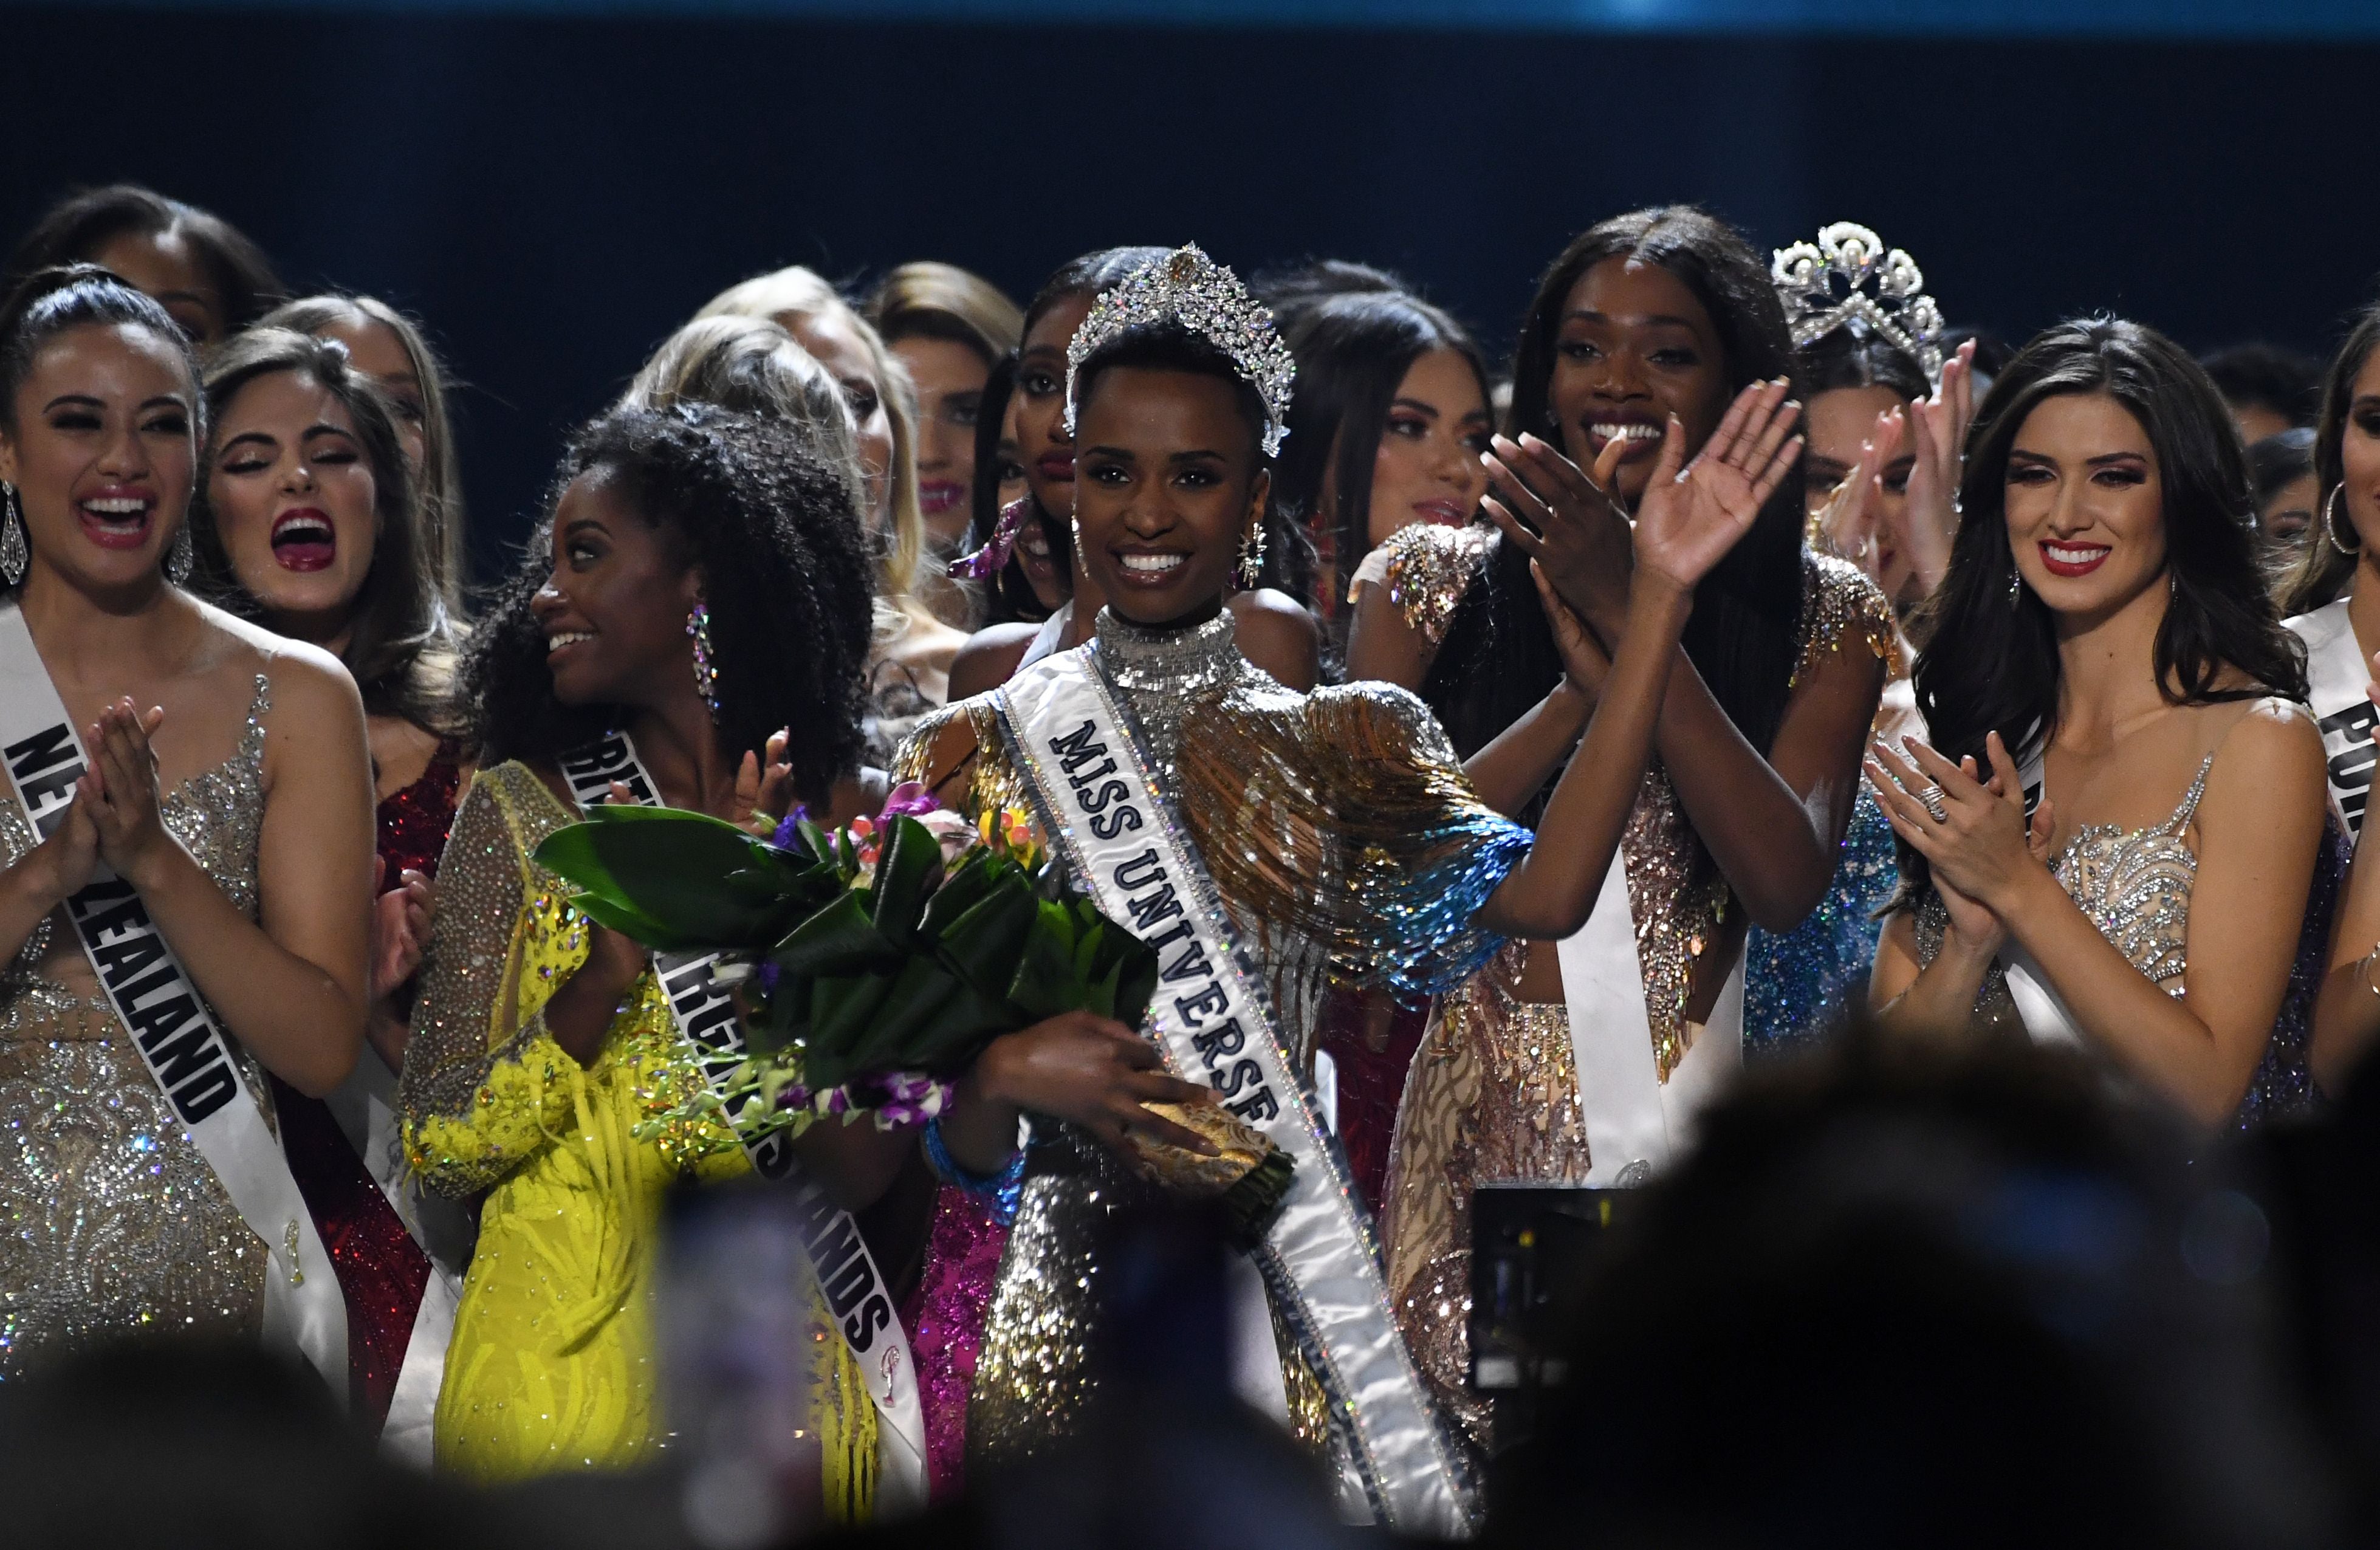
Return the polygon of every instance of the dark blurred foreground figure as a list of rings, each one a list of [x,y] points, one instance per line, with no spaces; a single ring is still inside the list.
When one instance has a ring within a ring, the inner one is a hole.
[[[484,1505],[464,1515],[454,1494],[381,1460],[365,1436],[343,1422],[320,1382],[305,1370],[246,1345],[128,1342],[76,1356],[0,1393],[0,1498],[8,1502],[6,1541],[14,1550],[78,1550],[93,1544],[146,1544],[179,1550],[370,1550],[535,1543],[500,1534]]]
[[[1642,1197],[1578,1300],[1569,1386],[1551,1400],[1541,1433],[1497,1461],[1488,1538],[1508,1545],[2304,1545],[2331,1544],[2333,1494],[2273,1366],[2268,1218],[2159,1113],[2126,1105],[2078,1058],[2006,1041],[1950,1047],[1856,1033],[1826,1055],[1769,1069],[1709,1114],[1698,1151]]]

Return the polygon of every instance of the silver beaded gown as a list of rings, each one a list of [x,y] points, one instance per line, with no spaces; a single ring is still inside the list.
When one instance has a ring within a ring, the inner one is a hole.
[[[67,980],[57,972],[81,964],[81,950],[54,914],[0,975],[0,1381],[18,1377],[61,1351],[125,1335],[176,1334],[252,1340],[261,1336],[268,1258],[157,1087],[132,1040],[85,971]],[[232,757],[165,794],[160,810],[164,824],[222,890],[252,920],[258,909],[257,852],[262,815],[263,719],[271,708],[266,678],[259,674],[244,735]],[[36,842],[20,805],[0,801],[0,864],[12,865]],[[253,1060],[240,1053],[251,1094],[267,1091]]]

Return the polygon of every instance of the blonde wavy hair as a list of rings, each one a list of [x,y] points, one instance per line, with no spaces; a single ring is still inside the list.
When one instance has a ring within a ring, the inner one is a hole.
[[[803,266],[791,266],[742,282],[719,294],[696,313],[697,320],[734,317],[765,320],[789,327],[788,319],[840,319],[850,326],[870,358],[892,429],[892,467],[888,470],[889,529],[879,566],[880,601],[913,622],[939,623],[917,595],[927,561],[926,529],[919,503],[916,454],[917,404],[914,386],[905,367],[886,345],[878,331],[818,273]]]
[[[660,412],[686,404],[704,404],[790,424],[821,459],[848,478],[854,511],[866,510],[865,485],[853,416],[841,384],[780,325],[771,320],[720,315],[689,321],[662,343],[631,380],[617,406]]]

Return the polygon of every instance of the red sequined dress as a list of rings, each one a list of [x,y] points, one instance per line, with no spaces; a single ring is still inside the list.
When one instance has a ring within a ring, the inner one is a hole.
[[[341,1284],[347,1318],[351,1414],[376,1435],[387,1414],[431,1270],[430,1261],[411,1236],[325,1103],[304,1096],[275,1078],[273,1087],[284,1150]],[[460,749],[450,741],[441,743],[421,778],[378,805],[376,851],[385,863],[385,887],[395,887],[407,868],[434,878],[460,795]],[[379,1059],[368,1048],[360,1059]]]

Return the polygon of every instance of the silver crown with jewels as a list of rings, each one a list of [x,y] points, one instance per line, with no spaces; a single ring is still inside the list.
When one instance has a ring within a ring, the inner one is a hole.
[[[1846,221],[1822,227],[1815,243],[1799,242],[1774,252],[1772,282],[1785,308],[1796,348],[1805,347],[1841,327],[1875,332],[1915,358],[1930,381],[1938,381],[1944,361],[1940,340],[1944,323],[1935,300],[1924,292],[1924,273],[1906,249],[1887,249],[1874,229]]]
[[[1069,344],[1064,426],[1069,436],[1075,433],[1077,416],[1077,381],[1080,369],[1091,354],[1130,328],[1172,321],[1208,339],[1229,357],[1240,375],[1257,389],[1267,408],[1262,442],[1266,457],[1276,457],[1288,432],[1285,422],[1296,375],[1293,357],[1277,333],[1271,312],[1251,294],[1229,267],[1218,265],[1193,243],[1144,265],[1099,297]]]

